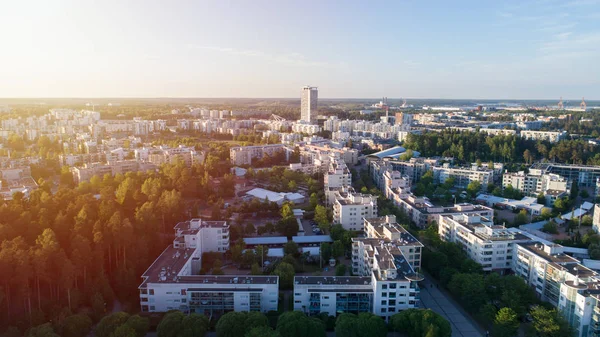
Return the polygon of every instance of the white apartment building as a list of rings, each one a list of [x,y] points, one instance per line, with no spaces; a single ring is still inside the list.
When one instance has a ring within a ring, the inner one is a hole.
[[[484,271],[497,271],[502,272],[511,269],[515,244],[518,242],[530,241],[528,237],[521,234],[508,231],[504,226],[494,225],[492,220],[476,214],[462,213],[458,214],[441,216],[438,227],[438,231],[442,240],[459,244],[471,259],[482,265]]]
[[[594,205],[593,220],[593,228],[597,233],[600,232],[600,204],[596,204]]]
[[[570,184],[568,180],[557,174],[549,173],[545,173],[540,169],[536,169],[532,168],[527,175],[523,170],[515,173],[504,173],[502,177],[502,187],[506,189],[509,185],[520,191],[525,195],[535,197],[541,194],[548,195],[550,199],[555,195],[560,192],[568,194],[570,191]],[[554,200],[548,200],[547,204],[552,203]]]
[[[333,210],[333,223],[340,224],[347,230],[359,231],[363,229],[363,218],[372,218],[377,216],[377,196],[358,193],[356,193],[351,187],[342,189],[334,193]]]
[[[152,264],[142,276],[143,282],[139,287],[140,293],[140,304],[142,312],[165,312],[171,310],[179,310],[185,313],[199,313],[207,316],[220,315],[232,311],[254,311],[265,312],[277,309],[278,299],[278,276],[223,275],[199,275],[202,261],[202,252],[226,252],[229,248],[229,225],[224,221],[203,221],[199,219],[192,220],[180,223],[175,226],[175,239]]]
[[[325,156],[329,156],[332,154],[336,154],[348,165],[354,165],[358,163],[358,158],[359,154],[358,150],[345,147],[339,148],[332,146],[331,142],[325,141],[318,145],[314,144],[305,144],[300,147],[302,161],[311,164],[315,163],[315,159]]]
[[[352,175],[345,162],[338,157],[340,156],[333,156],[329,163],[327,172],[324,173],[324,186],[326,201],[327,206],[333,204],[334,196],[335,192],[338,191],[342,188],[346,188],[351,186]]]
[[[482,189],[486,188],[488,184],[493,183],[494,179],[494,170],[486,167],[478,167],[475,165],[469,168],[461,167],[451,167],[447,162],[441,167],[433,167],[434,180],[442,185],[447,179],[452,178],[454,179],[454,186],[458,188],[466,188],[470,182],[478,181],[481,185]]]
[[[360,276],[340,277],[325,277],[303,276],[295,277],[294,294],[294,310],[302,311],[310,315],[325,313],[334,316],[340,312],[357,314],[363,312],[370,312],[378,316],[389,317],[402,310],[419,307],[420,292],[417,282],[422,280],[423,276],[418,273],[423,245],[402,227],[397,224],[394,216],[384,217],[365,220],[365,231],[368,238],[353,238],[352,268],[354,274]]]
[[[230,147],[230,158],[231,164],[235,166],[246,165],[251,165],[253,159],[261,159],[266,155],[273,156],[276,152],[282,151],[286,154],[286,158],[288,157],[289,153],[293,151],[293,150],[282,144],[273,144],[269,145],[246,146]]]
[[[530,140],[543,140],[548,141],[554,143],[566,138],[568,134],[566,131],[544,131],[524,130],[520,130],[520,137]]]
[[[574,329],[577,337],[590,337],[597,336],[600,328],[600,275],[586,267],[580,264],[578,260],[565,254],[562,246],[557,244],[546,244],[534,241],[518,243],[514,260],[513,270],[515,274],[521,277],[533,288],[541,299],[550,303],[557,308]]]
[[[201,151],[197,151],[192,147],[188,147],[181,145],[173,149],[167,146],[162,146],[150,149],[147,158],[147,160],[159,166],[165,163],[175,163],[178,161],[182,161],[189,167],[196,163],[200,164],[204,163],[205,157],[205,152]],[[141,150],[140,155],[145,154]]]
[[[317,125],[304,121],[300,121],[298,122],[293,124],[292,127],[292,131],[298,133],[305,133],[311,135],[315,134],[321,131],[321,127]]]
[[[301,120],[307,122],[311,124],[317,124],[317,116],[318,94],[318,89],[319,88],[315,87],[306,86],[302,88],[301,101]]]
[[[97,163],[87,163],[80,167],[71,167],[69,171],[73,174],[73,178],[76,184],[90,179],[95,175],[102,177],[106,174],[116,175],[117,174],[124,174],[128,172],[132,172],[153,170],[157,169],[155,164],[144,162],[140,162],[136,160],[122,160],[124,161],[119,161],[103,163],[95,162]]]

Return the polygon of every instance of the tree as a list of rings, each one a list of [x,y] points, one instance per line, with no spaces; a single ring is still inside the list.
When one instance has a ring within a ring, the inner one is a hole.
[[[245,337],[280,337],[279,333],[271,328],[272,327],[264,326],[259,326],[261,327],[256,327],[248,331],[244,336]]]
[[[556,223],[557,222],[555,222],[551,220],[552,221],[550,221],[543,225],[542,230],[543,232],[551,234],[558,234],[558,227]]]
[[[61,324],[60,332],[62,337],[85,337],[90,332],[92,325],[92,321],[90,317],[86,315],[80,314],[77,314],[66,317]]]
[[[517,319],[517,314],[512,309],[508,308],[501,308],[497,313],[495,318],[494,323],[492,330],[495,337],[511,337],[516,336],[519,327],[519,323]]]
[[[534,158],[529,149],[526,149],[523,154],[523,157],[525,161],[527,164],[531,164],[533,162]]]
[[[532,324],[533,327],[539,337],[552,337],[573,336],[573,329],[569,324],[556,309],[550,310],[536,304],[531,310],[530,313],[533,319]]]
[[[584,215],[581,219],[581,225],[584,226],[592,226],[593,224],[593,220],[592,216],[588,215]]]
[[[290,337],[326,337],[325,326],[322,321],[316,318],[309,318],[304,313],[297,311],[292,311],[290,312],[286,312],[281,315],[277,321],[277,331],[281,336]]]
[[[262,275],[263,272],[262,272],[261,268],[258,263],[253,263],[251,267],[251,275]]]
[[[296,242],[292,241],[288,241],[283,247],[284,255],[288,255],[297,256],[299,255],[299,248]]]
[[[30,329],[27,334],[26,337],[62,337],[55,333],[51,323],[44,323],[46,324],[39,325]]]
[[[338,241],[334,241],[334,242],[331,249],[332,253],[331,252],[332,257],[336,258],[336,259],[344,255],[345,248],[341,241],[337,240]]]
[[[480,191],[481,189],[481,183],[478,181],[473,181],[468,184],[466,189],[467,191],[471,196],[471,197],[475,197]]]
[[[295,274],[294,268],[291,264],[284,262],[280,262],[277,266],[273,272],[273,274],[279,276],[280,285],[282,289],[291,289],[293,286],[293,281]]]
[[[146,317],[142,317],[138,315],[134,315],[129,317],[129,318],[125,324],[133,329],[134,329],[135,333],[137,337],[144,337],[147,333],[149,331],[150,325],[149,319]]]
[[[516,217],[514,222],[516,226],[522,225],[526,223],[528,223],[528,215],[526,210],[525,209],[521,209],[523,210],[520,210]]]
[[[312,193],[309,198],[309,202],[311,209],[315,209],[318,204],[319,200],[318,195],[316,193]]]
[[[450,323],[443,317],[429,309],[409,309],[393,315],[390,319],[390,325],[395,331],[406,334],[410,337],[450,337],[452,333]]]
[[[185,316],[182,312],[178,311],[170,311],[164,316],[160,322],[157,327],[157,337],[178,337],[180,332],[182,329],[182,321]]]
[[[335,272],[336,276],[345,276],[347,269],[346,265],[342,264],[338,264],[336,267]]]
[[[111,337],[117,328],[126,323],[130,316],[128,313],[122,312],[118,312],[109,315],[102,318],[98,324],[95,329],[95,335],[98,337]],[[162,337],[159,333],[159,337]]]
[[[181,331],[177,337],[204,337],[210,326],[209,321],[207,317],[203,315],[195,313],[193,313],[184,317],[181,324]]]
[[[330,225],[329,220],[327,214],[327,209],[323,206],[318,204],[315,208],[315,215],[314,219],[317,223],[320,229],[325,232],[330,230],[329,229]]]
[[[320,246],[320,252],[322,260],[323,260],[327,263],[331,257],[332,253],[331,245],[329,243],[325,242],[322,242]]]
[[[247,333],[255,328],[268,326],[268,319],[264,314],[257,312],[229,312],[222,316],[218,321],[215,327],[217,337],[236,337],[243,336]]]
[[[111,334],[111,337],[136,337],[137,335],[135,330],[131,327],[127,325],[122,325],[117,328],[113,334]]]

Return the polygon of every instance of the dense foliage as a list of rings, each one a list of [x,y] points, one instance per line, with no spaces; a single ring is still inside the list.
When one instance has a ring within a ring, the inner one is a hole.
[[[429,309],[408,309],[394,315],[390,319],[390,325],[395,331],[406,334],[409,337],[450,337],[452,333],[450,323],[443,317]]]

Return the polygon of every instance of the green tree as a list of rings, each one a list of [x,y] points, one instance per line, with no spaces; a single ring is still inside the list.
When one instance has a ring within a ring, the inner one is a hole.
[[[533,320],[531,324],[539,337],[554,337],[573,336],[574,332],[571,326],[570,326],[556,309],[549,310],[541,306],[534,306],[530,312]]]
[[[320,252],[322,260],[323,260],[327,263],[331,257],[332,253],[332,249],[330,244],[326,242],[322,242],[320,246]]]
[[[111,337],[137,337],[136,331],[131,327],[127,325],[120,325],[111,335]]]
[[[304,313],[297,311],[293,311],[289,312],[286,312],[281,315],[277,321],[277,331],[281,336],[290,337],[325,337],[326,335],[324,323],[320,319],[307,317]]]
[[[472,196],[470,197],[474,197],[480,192],[481,188],[481,183],[478,181],[473,181],[469,183],[466,190]]]
[[[295,271],[294,267],[290,264],[285,262],[280,262],[277,266],[273,272],[273,274],[279,276],[279,281],[281,289],[291,289],[293,286],[293,280],[295,275]]]
[[[517,335],[519,324],[515,311],[509,308],[501,308],[497,313],[494,322],[492,330],[495,337],[512,337]]]
[[[450,337],[452,333],[450,323],[443,317],[429,309],[409,309],[393,315],[390,319],[389,325],[396,331],[407,335],[410,337]]]
[[[271,328],[272,327],[264,326],[259,326],[261,327],[256,327],[248,331],[244,336],[245,337],[280,337],[279,333]]]
[[[288,255],[297,256],[299,255],[299,248],[296,242],[292,241],[288,241],[283,247],[284,255]]]
[[[558,227],[556,223],[557,222],[555,222],[551,220],[552,221],[550,221],[543,225],[542,230],[543,232],[551,234],[558,234]]]
[[[327,232],[329,231],[330,225],[327,213],[327,209],[323,206],[318,204],[315,208],[315,215],[314,219],[317,223],[319,227],[322,231]]]
[[[102,318],[98,324],[95,329],[95,335],[98,337],[110,337],[114,333],[117,328],[126,323],[130,316],[128,313],[122,312],[118,312],[109,315]],[[162,336],[158,335],[160,337],[164,337]]]
[[[86,315],[82,314],[77,314],[66,317],[61,324],[60,332],[62,337],[85,337],[90,332],[92,325],[92,321],[90,317]]]
[[[160,322],[157,327],[157,337],[178,337],[182,329],[182,322],[185,316],[182,312],[178,311],[170,311],[164,316]]]
[[[62,337],[55,333],[51,323],[44,323],[46,324],[39,325],[30,329],[27,333],[26,337]]]
[[[268,319],[264,314],[257,312],[229,312],[222,316],[217,323],[215,327],[217,337],[236,337],[243,336],[247,333],[255,328],[268,326]]]
[[[528,223],[528,219],[529,219],[527,212],[525,209],[522,209],[517,215],[514,222],[516,227],[517,226],[522,225]]]
[[[337,240],[338,241],[334,241],[334,242],[331,249],[332,253],[331,252],[332,257],[336,258],[336,259],[344,255],[345,249],[345,248],[341,241]]]
[[[144,337],[147,333],[149,331],[150,325],[149,319],[146,317],[142,317],[138,315],[131,315],[125,324],[133,329],[134,329],[135,333],[137,337]]]
[[[346,265],[342,264],[338,264],[336,267],[335,271],[335,275],[338,276],[345,276],[347,269]]]
[[[191,313],[190,315],[184,317],[181,324],[181,330],[177,337],[204,337],[210,326],[209,321],[207,317],[203,315],[195,313]]]

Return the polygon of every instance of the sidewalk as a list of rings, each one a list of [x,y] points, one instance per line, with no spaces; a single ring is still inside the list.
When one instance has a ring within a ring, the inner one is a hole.
[[[433,278],[426,274],[426,279],[423,283],[425,286],[421,288],[420,297],[421,295],[421,307],[429,309],[441,315],[450,322],[452,330],[452,336],[457,337],[484,337],[485,333],[470,316],[470,315],[463,310],[458,303],[453,300],[448,293],[436,286],[437,283],[432,282]]]

